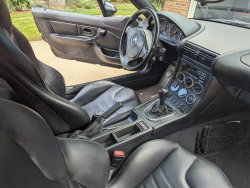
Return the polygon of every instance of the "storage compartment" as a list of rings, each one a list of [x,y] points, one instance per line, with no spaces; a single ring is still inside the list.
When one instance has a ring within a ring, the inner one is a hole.
[[[202,128],[202,131],[197,133],[195,149],[195,153],[197,154],[212,153],[228,149],[235,147],[238,143],[245,139],[245,135],[247,127],[247,121],[243,123],[240,123],[240,121],[232,121],[230,122],[213,124],[209,124]]]
[[[127,128],[118,131],[114,133],[115,135],[118,139],[119,140],[123,140],[131,136],[139,133],[143,131],[141,130],[136,124],[129,127],[125,127]]]
[[[95,140],[93,141],[97,142],[101,144],[105,147],[107,147],[117,143],[117,141],[111,133],[107,135],[105,135],[103,136],[98,138]]]
[[[119,52],[114,50],[107,49],[103,48],[101,48],[103,54],[107,56],[112,57],[119,58]]]

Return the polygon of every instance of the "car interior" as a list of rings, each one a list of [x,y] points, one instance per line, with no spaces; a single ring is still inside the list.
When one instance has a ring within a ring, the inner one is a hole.
[[[63,76],[56,70],[37,59],[29,42],[21,32],[12,24],[9,10],[4,0],[0,0],[0,173],[0,188],[55,188],[59,187],[80,188],[164,188],[182,188],[186,187],[199,188],[245,188],[250,186],[250,128],[249,124],[250,90],[250,36],[249,25],[201,19],[191,19],[172,12],[157,11],[149,1],[130,0],[139,9],[130,17],[109,17],[102,1],[98,0],[101,10],[105,12],[103,17],[78,14],[37,7],[32,7],[32,13],[37,27],[43,38],[50,46],[55,56],[62,58],[129,70],[132,74],[66,87]],[[198,0],[200,4],[219,3],[222,0]]]

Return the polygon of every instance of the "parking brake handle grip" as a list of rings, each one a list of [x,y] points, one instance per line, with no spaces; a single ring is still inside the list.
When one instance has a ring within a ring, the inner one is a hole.
[[[82,43],[93,43],[94,42],[106,34],[106,30],[102,29],[99,28],[97,31],[97,35],[92,38],[82,39],[81,40]]]
[[[69,134],[68,138],[83,139],[88,139],[100,133],[103,127],[104,120],[108,118],[121,108],[122,108],[124,103],[122,102],[118,102],[112,106],[95,120],[95,121],[91,123],[91,125],[84,130],[82,131],[78,130],[74,132],[70,135]]]
[[[115,104],[106,111],[101,115],[104,119],[107,119],[108,118],[121,108],[123,107],[124,102],[118,102]]]

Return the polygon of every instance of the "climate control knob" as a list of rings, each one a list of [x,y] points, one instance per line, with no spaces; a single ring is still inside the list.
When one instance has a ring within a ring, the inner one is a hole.
[[[175,91],[174,92],[179,90],[179,83],[178,82],[174,82],[171,86],[171,91]]]
[[[191,88],[193,85],[193,79],[190,77],[189,77],[185,79],[184,84],[187,88]]]
[[[202,85],[198,82],[196,82],[195,84],[194,82],[193,88],[192,88],[194,93],[196,94],[200,94],[201,93],[203,89]]]
[[[180,83],[182,83],[185,79],[185,74],[182,72],[178,72],[176,76],[177,81]]]

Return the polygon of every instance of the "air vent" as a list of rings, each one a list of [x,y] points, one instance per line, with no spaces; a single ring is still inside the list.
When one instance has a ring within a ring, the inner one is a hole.
[[[201,49],[195,46],[188,43],[185,43],[185,44],[182,49],[182,55],[184,55],[196,61],[200,64],[204,65],[205,66],[211,70],[211,66],[214,59],[215,59],[216,55]]]

